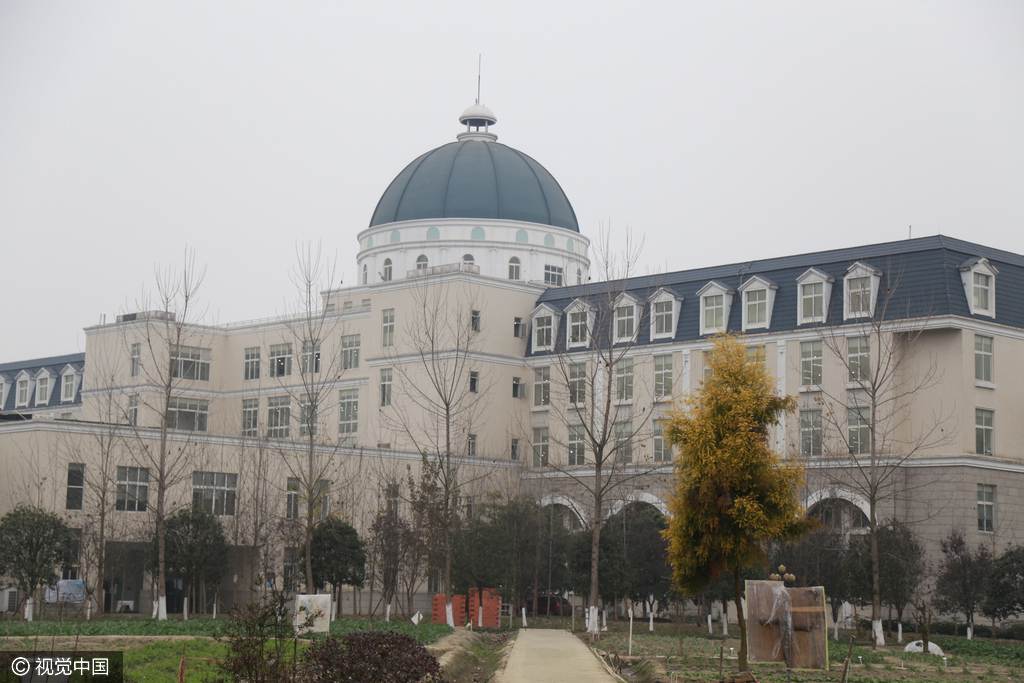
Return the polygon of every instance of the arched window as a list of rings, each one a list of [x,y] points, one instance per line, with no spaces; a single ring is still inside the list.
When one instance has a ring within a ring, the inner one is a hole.
[[[400,231],[396,229],[391,232],[390,237],[390,242],[397,243],[401,241],[401,235]]]
[[[426,270],[429,264],[427,255],[422,254],[417,257],[416,262],[416,270]]]
[[[519,257],[513,257],[509,259],[508,268],[508,279],[513,280],[521,280],[521,265]]]
[[[372,235],[367,237],[366,242],[366,248],[372,248],[374,245],[374,239]]]
[[[529,240],[527,231],[524,229],[519,229],[516,234],[516,241],[522,243],[528,243]]]
[[[432,226],[427,229],[426,238],[429,241],[435,241],[440,239],[440,230],[436,227]]]
[[[481,241],[485,239],[485,233],[483,227],[474,227],[471,231],[471,240]]]
[[[463,255],[462,259],[463,263],[471,264],[475,264],[475,260],[472,254],[467,253]]]
[[[362,284],[366,286],[368,279],[368,266],[365,264],[363,264],[362,271]]]
[[[544,246],[549,247],[555,247],[555,242],[554,237],[549,234],[544,236]]]
[[[566,245],[569,252],[573,252],[574,250],[574,241],[570,238],[571,239],[567,239]]]
[[[383,263],[382,278],[383,281],[392,281],[392,262],[390,258],[386,258]]]

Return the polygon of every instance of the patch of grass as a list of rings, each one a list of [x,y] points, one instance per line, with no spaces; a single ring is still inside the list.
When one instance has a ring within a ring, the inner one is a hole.
[[[137,647],[130,647],[125,650],[125,670],[128,678],[138,683],[171,683],[177,680],[177,673],[181,657],[185,656],[186,680],[199,683],[222,680],[224,675],[218,667],[217,662],[225,656],[227,649],[226,645],[212,640],[199,639],[153,642]]]
[[[146,618],[126,619],[122,618],[112,619],[48,621],[36,621],[30,622],[13,620],[0,622],[0,636],[106,636],[129,635],[161,636],[170,635],[217,636],[223,634],[227,619],[196,618],[185,621],[181,619],[161,621]]]
[[[443,624],[439,625],[426,622],[415,625],[410,621],[401,618],[388,622],[356,618],[341,618],[334,621],[331,625],[330,633],[334,636],[340,636],[357,631],[394,631],[412,637],[422,644],[429,644],[450,633],[453,629]]]
[[[1018,641],[1006,641],[986,639],[977,639],[969,640],[965,638],[946,636],[938,636],[930,638],[948,655],[959,657],[972,662],[1002,664],[1018,668],[1024,667],[1024,644]]]
[[[467,647],[457,654],[445,669],[445,678],[452,683],[475,683],[489,680],[501,663],[502,650],[511,635],[509,631],[503,632],[483,632],[476,634]]]

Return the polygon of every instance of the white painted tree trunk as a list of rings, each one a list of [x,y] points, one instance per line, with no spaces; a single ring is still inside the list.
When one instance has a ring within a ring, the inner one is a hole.
[[[839,621],[837,618],[833,623],[833,636],[834,640],[839,641],[839,632],[838,634],[839,626]]]
[[[707,626],[709,635],[713,635],[713,623],[711,614],[709,613],[707,616]]]
[[[631,606],[628,611],[629,621],[629,632],[628,651],[628,655],[631,656],[632,654],[633,628],[633,610]]]
[[[654,624],[653,620],[654,618],[654,614],[653,610],[652,610],[648,612],[649,620],[649,632],[654,632]]]
[[[876,619],[872,621],[872,629],[875,645],[879,647],[884,647],[885,645],[884,633],[881,619]]]
[[[966,636],[968,641],[973,639],[973,627],[969,625],[968,627],[967,625],[967,634]]]
[[[166,596],[160,596],[158,600],[158,607],[156,616],[158,620],[167,620],[167,613]]]
[[[902,623],[900,622],[897,627],[897,643],[902,644],[903,640],[903,636]]]
[[[92,599],[90,598],[86,600],[85,611],[86,620],[91,622],[92,606]]]
[[[386,605],[385,616],[385,620],[386,622],[390,622],[391,607],[390,603]],[[450,602],[449,604],[449,609],[450,607]]]
[[[588,628],[589,632],[595,635],[599,634],[599,630],[600,626],[597,606],[589,606]]]
[[[30,597],[26,599],[24,609],[24,616],[26,621],[32,622],[34,617],[34,599]]]
[[[213,604],[212,617],[215,621],[217,618],[217,614],[218,602],[215,598],[215,600]]]
[[[602,623],[601,632],[607,632],[607,609],[602,610]]]
[[[728,603],[724,600],[722,601],[721,624],[721,631],[723,636],[728,636]]]
[[[453,609],[451,601],[447,601],[445,609],[446,615],[446,622],[449,627],[454,628],[455,626],[454,622]]]
[[[482,605],[478,605],[477,624],[478,628],[483,628],[483,610]]]
[[[521,608],[521,613],[522,627],[526,628],[527,626],[527,620],[525,607]]]
[[[188,599],[186,596],[183,600],[183,620],[188,621]]]

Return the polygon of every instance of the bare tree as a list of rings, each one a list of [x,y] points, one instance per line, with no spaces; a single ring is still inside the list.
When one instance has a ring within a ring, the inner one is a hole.
[[[132,434],[126,441],[134,460],[149,470],[149,488],[156,490],[156,505],[146,504],[152,516],[157,543],[156,610],[158,619],[166,620],[166,520],[174,505],[170,495],[173,488],[189,476],[189,468],[200,446],[192,436],[195,431],[205,431],[207,412],[200,401],[190,403],[178,397],[184,385],[195,380],[209,379],[209,351],[202,348],[201,329],[193,322],[199,317],[196,298],[205,274],[197,265],[195,251],[187,250],[180,269],[167,268],[156,273],[154,298],[143,297],[137,313],[122,316],[122,322],[136,322],[123,327],[124,342],[132,364],[130,374],[143,378],[145,389],[138,394],[139,409],[156,421],[155,428],[145,428],[136,419],[128,426]]]
[[[843,390],[835,391],[821,380],[821,359],[801,362],[802,382],[817,385],[824,429],[829,438],[822,441],[829,485],[847,487],[868,501],[868,531],[871,565],[871,615],[874,646],[884,646],[881,606],[880,563],[878,532],[881,523],[880,504],[895,493],[896,475],[907,461],[922,453],[948,442],[952,435],[947,428],[953,412],[922,415],[917,400],[941,381],[941,372],[934,355],[925,347],[928,317],[895,310],[894,304],[900,283],[899,273],[878,271],[880,293],[872,309],[867,302],[857,302],[865,311],[865,315],[855,321],[823,329],[822,343],[829,357],[837,361],[843,376]]]
[[[635,371],[633,354],[642,326],[649,323],[645,303],[626,290],[643,245],[634,243],[628,231],[622,251],[612,247],[609,229],[602,229],[595,250],[595,263],[602,280],[597,293],[571,303],[566,312],[564,337],[547,340],[554,351],[551,365],[535,370],[542,375],[534,384],[534,405],[546,405],[553,423],[560,425],[556,434],[548,434],[549,441],[569,453],[568,465],[546,455],[543,445],[532,439],[535,465],[558,471],[585,491],[592,505],[589,520],[591,538],[589,606],[596,612],[600,599],[599,572],[600,538],[604,512],[626,485],[665,463],[654,463],[644,446],[650,432],[653,401],[671,394],[669,387],[646,387]],[[533,332],[535,350],[539,335],[554,334],[537,329],[536,321]],[[599,633],[596,617],[591,620],[591,633]]]
[[[294,457],[294,442],[277,446],[290,476],[297,483],[299,500],[305,504],[302,526],[305,583],[307,592],[315,590],[312,566],[312,541],[315,527],[330,514],[332,490],[338,497],[346,482],[342,481],[341,439],[335,437],[328,419],[339,405],[339,383],[344,371],[340,348],[330,349],[328,344],[339,340],[344,331],[337,311],[324,304],[320,292],[333,290],[340,282],[334,263],[325,262],[320,244],[307,244],[296,247],[296,265],[291,276],[296,292],[296,305],[284,322],[288,346],[299,353],[298,363],[293,363],[291,354],[271,358],[270,373],[289,400],[289,405],[298,404],[297,414],[288,409],[288,422],[298,430],[299,458]]]
[[[426,277],[412,290],[409,320],[405,322],[401,346],[386,338],[384,345],[393,362],[393,370],[399,382],[398,390],[383,398],[381,407],[384,424],[404,435],[421,457],[420,485],[411,489],[429,509],[421,510],[439,545],[442,558],[442,588],[445,593],[451,593],[453,531],[459,520],[460,488],[484,474],[466,479],[463,465],[476,454],[474,426],[490,386],[490,379],[473,369],[479,343],[479,304],[476,290],[459,276],[443,275],[441,279]]]

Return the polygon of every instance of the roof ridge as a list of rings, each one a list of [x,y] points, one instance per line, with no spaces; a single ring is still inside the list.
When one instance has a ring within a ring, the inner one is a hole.
[[[75,352],[77,353],[67,354],[29,359],[18,361],[9,361],[4,363],[0,363],[0,371],[37,367],[42,367],[62,363],[67,363],[76,361],[85,362],[85,352]]]

